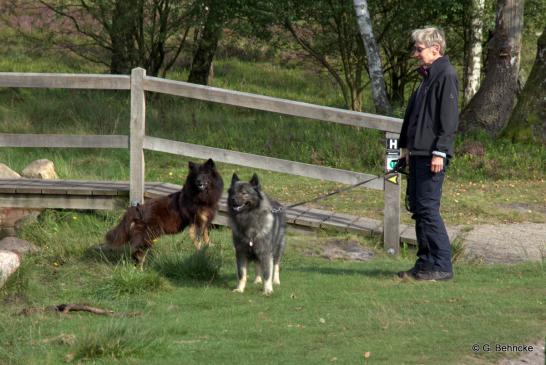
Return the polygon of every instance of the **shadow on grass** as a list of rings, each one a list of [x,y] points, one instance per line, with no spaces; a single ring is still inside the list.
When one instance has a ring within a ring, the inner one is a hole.
[[[305,273],[314,273],[324,275],[346,276],[349,275],[355,276],[356,275],[361,276],[383,278],[389,279],[395,276],[398,271],[401,271],[393,266],[393,270],[389,269],[368,268],[356,269],[336,268],[328,267],[312,267],[306,266],[308,267],[285,268],[286,271],[300,272]]]
[[[92,246],[85,249],[81,258],[82,261],[92,263],[105,263],[114,266],[118,265],[124,262],[130,262],[131,260],[130,249],[128,245],[118,248],[113,248],[103,244],[97,244],[99,245]]]
[[[188,256],[187,252],[165,251],[156,250],[152,249],[148,251],[143,269],[147,271],[155,272],[177,286],[199,288],[205,286],[228,287],[228,283],[234,278],[225,277],[220,274],[222,263],[222,258],[215,252],[208,252],[206,247],[204,250],[194,252]],[[104,264],[115,267],[133,262],[131,256],[129,245],[125,245],[119,248],[112,248],[102,244],[86,248],[80,260],[87,263],[97,263]]]
[[[154,253],[150,259],[149,264],[149,268],[154,270],[166,278],[173,284],[178,286],[193,287],[213,286],[218,287],[228,287],[228,279],[220,275],[223,258],[218,253],[205,247],[202,250],[194,252],[188,256],[183,253],[178,252],[162,253]]]

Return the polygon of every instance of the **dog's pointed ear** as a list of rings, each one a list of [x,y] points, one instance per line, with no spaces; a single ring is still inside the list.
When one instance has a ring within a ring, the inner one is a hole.
[[[260,184],[259,179],[256,173],[254,173],[250,181],[250,184],[255,188],[260,189]]]
[[[204,166],[210,169],[213,169],[215,166],[214,161],[210,158],[205,162]]]
[[[232,186],[237,182],[239,181],[239,178],[237,174],[235,173],[233,173],[231,183]]]
[[[190,161],[188,163],[189,170],[191,171],[195,170],[196,164],[194,162]]]

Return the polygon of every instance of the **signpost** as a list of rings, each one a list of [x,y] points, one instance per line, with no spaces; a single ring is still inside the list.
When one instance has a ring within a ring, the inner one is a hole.
[[[396,173],[385,174],[384,197],[385,204],[384,217],[384,242],[385,248],[389,254],[399,254],[400,248],[400,174]],[[386,133],[386,147],[385,172],[392,171],[397,161],[400,157],[400,151],[398,145],[399,139],[399,135],[394,133]]]

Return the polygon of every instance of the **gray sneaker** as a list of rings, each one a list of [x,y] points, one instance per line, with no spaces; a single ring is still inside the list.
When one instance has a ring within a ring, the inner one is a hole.
[[[453,278],[453,272],[433,271],[418,271],[415,275],[415,279],[417,280],[430,281],[442,281],[449,280]]]

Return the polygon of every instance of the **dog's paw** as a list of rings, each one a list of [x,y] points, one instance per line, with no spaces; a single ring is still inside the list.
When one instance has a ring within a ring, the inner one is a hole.
[[[238,288],[234,289],[233,288],[232,292],[237,293],[244,293],[244,289]]]
[[[264,285],[263,294],[267,296],[271,295],[273,292],[272,282],[270,281],[266,281]]]
[[[256,284],[262,284],[263,280],[261,276],[256,276],[256,277],[253,283]]]

